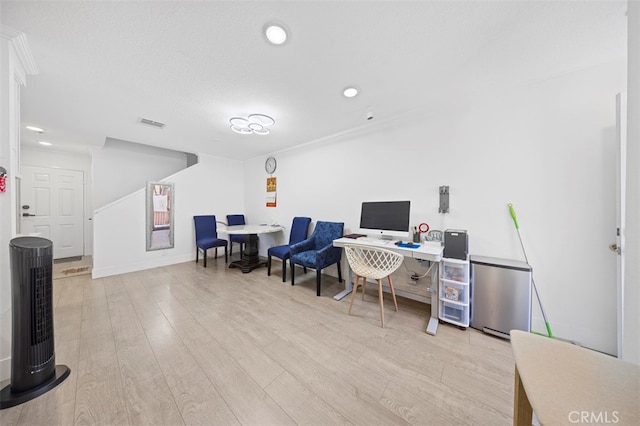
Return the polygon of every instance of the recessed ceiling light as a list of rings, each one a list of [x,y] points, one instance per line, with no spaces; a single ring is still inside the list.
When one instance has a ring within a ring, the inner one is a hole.
[[[45,141],[38,141],[38,143],[44,146],[51,146],[52,144],[52,143]]]
[[[287,32],[283,26],[279,24],[269,24],[265,26],[265,35],[268,41],[272,44],[277,45],[281,45],[285,43],[288,36]]]
[[[32,131],[40,133],[44,133],[44,129],[38,127],[32,126],[26,126],[26,128]]]
[[[343,91],[343,95],[348,98],[350,98],[355,97],[358,93],[358,92],[357,88],[353,87],[348,87]]]

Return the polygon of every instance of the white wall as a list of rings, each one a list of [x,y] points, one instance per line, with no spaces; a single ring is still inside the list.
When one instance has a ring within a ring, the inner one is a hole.
[[[107,138],[104,147],[92,154],[93,162],[92,166],[93,174],[93,210],[104,206],[145,186],[147,181],[156,181],[173,174],[187,167],[187,153],[169,150],[115,139]]]
[[[20,95],[21,87],[26,85],[26,75],[38,73],[24,33],[0,24],[0,164],[7,172],[6,192],[0,194],[0,381],[8,379],[10,375],[11,360],[12,304],[9,241],[17,234],[17,194],[16,187],[20,164]]]
[[[277,154],[278,208],[267,208],[264,203],[265,187],[264,157],[246,163],[246,213],[257,221],[267,222],[273,220],[289,226],[294,215],[307,215],[316,220],[344,221],[346,233],[357,230],[361,202],[367,200],[391,200],[410,199],[412,203],[412,225],[426,220],[434,229],[456,228],[469,230],[471,254],[523,260],[523,253],[506,204],[513,203],[516,209],[527,254],[534,269],[534,277],[554,334],[604,352],[616,353],[615,259],[607,245],[615,240],[615,94],[625,89],[625,63],[621,61],[571,73],[539,83],[459,104],[434,116],[416,116],[404,122],[372,124],[356,133]],[[450,185],[450,215],[438,214],[439,185]],[[535,298],[533,304],[533,329],[542,332],[546,331]],[[261,240],[260,253],[264,255],[270,242]]]
[[[223,221],[227,214],[244,211],[244,180],[242,163],[204,155],[200,155],[198,164],[161,180],[174,183],[175,187],[174,248],[146,252],[145,215],[146,196],[144,187],[129,195],[95,211],[94,216],[94,255],[93,278],[97,278],[188,261],[195,259],[195,242],[193,224],[193,215],[213,214]]]
[[[0,321],[0,380],[4,380],[10,377],[11,336],[11,284],[9,247],[8,242],[12,236],[11,213],[15,207],[7,193],[0,195]],[[0,38],[0,78],[0,165],[11,172],[9,164],[10,160],[10,96],[6,94],[9,90],[12,83],[12,71],[9,67],[10,44],[5,38]],[[11,179],[8,190],[12,190]]]
[[[84,255],[92,255],[93,251],[93,230],[92,221],[93,205],[92,201],[91,158],[88,154],[58,151],[54,149],[42,149],[30,147],[25,148],[23,147],[21,151],[21,165],[54,168],[59,168],[71,170],[78,170],[83,172],[84,180],[84,188],[83,192],[84,196]]]
[[[624,332],[622,352],[622,359],[640,365],[640,263],[636,260],[640,258],[640,191],[640,1],[629,1],[628,12],[628,78],[627,97],[628,103],[627,156],[628,160],[627,171],[626,255],[625,293],[624,316]]]

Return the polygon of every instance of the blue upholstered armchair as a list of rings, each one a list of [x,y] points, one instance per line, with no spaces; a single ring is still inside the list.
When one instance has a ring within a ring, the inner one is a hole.
[[[291,279],[291,285],[295,285],[295,264],[316,270],[316,278],[317,296],[320,296],[321,290],[321,270],[331,265],[336,264],[338,269],[338,278],[340,283],[342,280],[340,263],[342,252],[342,248],[333,246],[333,240],[343,236],[344,223],[338,222],[328,222],[318,221],[312,234],[309,238],[299,243],[292,245],[290,249]]]
[[[312,218],[304,217],[294,217],[290,233],[289,244],[271,247],[267,252],[267,257],[268,277],[271,273],[272,255],[282,260],[282,281],[286,282],[286,265],[287,261],[290,257],[290,246],[300,242],[306,239],[308,235],[308,228]]]
[[[236,243],[240,245],[240,257],[243,258],[243,248],[245,241],[245,235],[229,235],[230,240],[229,255],[232,256],[233,250],[233,243]],[[227,215],[227,226],[245,225],[245,218],[243,214],[233,214],[231,215]]]
[[[216,218],[214,215],[201,215],[199,216],[194,216],[195,235],[196,245],[196,263],[198,263],[199,251],[203,250],[204,266],[205,268],[207,265],[207,250],[210,248],[215,248],[215,256],[217,259],[217,247],[224,247],[225,253],[225,264],[228,260],[227,249],[228,242],[226,240],[218,238]]]

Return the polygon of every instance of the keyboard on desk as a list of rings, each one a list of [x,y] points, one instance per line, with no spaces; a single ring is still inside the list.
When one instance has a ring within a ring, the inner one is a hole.
[[[356,239],[356,243],[366,244],[383,245],[390,245],[394,244],[394,240],[384,240],[376,238],[363,237]]]

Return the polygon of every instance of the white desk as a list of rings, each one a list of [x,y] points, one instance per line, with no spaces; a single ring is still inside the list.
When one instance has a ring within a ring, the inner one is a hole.
[[[229,235],[244,235],[245,245],[243,255],[241,260],[234,261],[229,264],[229,268],[240,268],[243,273],[247,273],[262,265],[266,265],[266,261],[261,261],[258,255],[258,234],[277,232],[283,231],[283,227],[279,226],[263,225],[236,225],[218,228],[218,232],[225,233]]]
[[[429,334],[436,335],[438,324],[438,287],[439,279],[438,274],[439,268],[438,266],[443,254],[443,249],[439,243],[421,243],[419,248],[404,248],[395,245],[393,241],[361,237],[356,239],[342,237],[333,241],[334,247],[343,247],[347,244],[381,248],[387,249],[403,255],[403,256],[420,260],[426,260],[434,262],[435,267],[431,269],[431,280],[432,286],[435,282],[435,288],[430,288],[431,298],[431,316],[426,331]],[[352,291],[353,283],[352,271],[349,267],[348,279],[345,282],[345,289],[333,298],[339,301],[346,296]],[[410,295],[402,294],[406,297],[411,297]]]

